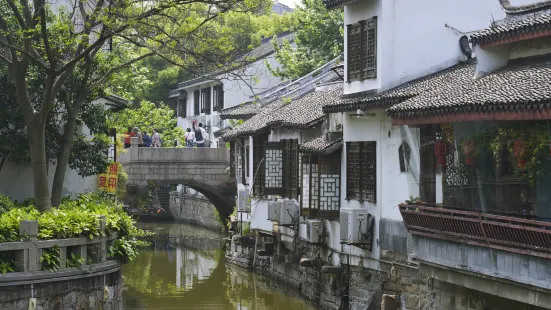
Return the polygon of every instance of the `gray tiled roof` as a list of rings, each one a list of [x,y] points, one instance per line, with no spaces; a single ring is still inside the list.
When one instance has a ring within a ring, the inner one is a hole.
[[[341,148],[343,144],[343,140],[342,137],[331,141],[328,141],[324,135],[311,141],[303,143],[300,147],[300,151],[304,153],[323,155],[332,153]]]
[[[322,107],[338,99],[343,94],[343,84],[339,81],[336,87],[320,90],[310,93],[299,99],[286,104],[279,109],[273,112],[266,126],[273,127],[281,127],[297,129],[305,129],[320,121],[324,118]]]
[[[551,14],[548,13],[514,20],[493,26],[489,28],[480,31],[470,36],[473,45],[479,45],[502,41],[505,42],[509,42],[518,38],[539,32],[547,31],[551,30]]]
[[[260,104],[253,102],[249,102],[222,110],[219,114],[221,119],[247,119],[255,115],[260,110],[261,106]]]
[[[472,78],[472,73],[474,69],[475,60],[470,60],[434,73],[411,81],[388,90],[378,93],[375,91],[370,91],[343,96],[332,104],[324,106],[323,111],[329,113],[349,111],[373,109],[378,109],[387,108],[395,104],[402,102],[420,94],[438,87],[447,87],[447,85],[452,85],[466,78]]]
[[[260,132],[266,128],[266,124],[270,119],[271,113],[284,105],[284,100],[277,100],[273,102],[268,104],[267,104],[256,114],[239,126],[229,131],[222,136],[226,140],[230,140],[235,139],[241,136],[246,136],[253,135]]]
[[[551,0],[546,0],[528,4],[522,5],[516,5],[518,6],[511,5],[509,0],[499,0],[502,7],[507,14],[524,14],[532,12],[546,9],[551,7]]]
[[[473,68],[466,70],[462,73],[465,77],[452,84],[435,86],[434,90],[429,91],[389,108],[387,112],[392,118],[420,118],[427,116],[466,113],[513,112],[546,110],[551,109],[551,54],[543,56],[520,59],[509,61],[507,66],[479,79],[473,79]]]
[[[345,6],[358,1],[359,0],[323,0],[323,2],[327,9],[333,9]]]
[[[217,138],[221,137],[227,132],[233,128],[230,126],[226,126],[228,127],[225,127],[214,132],[213,134],[215,138]]]

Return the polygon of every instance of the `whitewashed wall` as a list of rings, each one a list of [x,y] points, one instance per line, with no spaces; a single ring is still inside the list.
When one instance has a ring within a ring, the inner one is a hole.
[[[0,172],[0,193],[7,195],[13,199],[21,201],[34,196],[34,191],[32,167],[30,162],[6,162]],[[76,194],[89,192],[97,190],[98,180],[98,176],[80,177],[75,170],[68,169],[65,176],[62,193],[64,196],[69,195],[75,196]],[[55,165],[50,165],[48,169],[48,177],[50,188],[51,188],[55,171]],[[91,137],[90,130],[85,126],[81,126],[81,132],[88,137]],[[105,106],[106,99],[98,99],[95,104],[101,104]]]
[[[374,89],[387,89],[432,72],[451,66],[464,57],[460,50],[458,41],[461,36],[488,27],[493,19],[500,19],[506,17],[497,1],[461,0],[421,0],[417,1],[403,0],[396,0],[386,1],[379,0],[375,1],[359,1],[345,7],[345,26],[374,16],[378,16],[377,61],[377,79],[345,83],[345,94]],[[345,34],[345,47],[347,38]]]

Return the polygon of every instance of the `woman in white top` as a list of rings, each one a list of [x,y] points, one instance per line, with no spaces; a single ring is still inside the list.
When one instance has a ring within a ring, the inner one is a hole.
[[[186,147],[192,147],[194,146],[195,134],[190,128],[187,128],[187,130],[185,134],[186,142]]]
[[[153,129],[152,142],[152,147],[161,147],[161,145],[160,134],[155,130],[157,129]]]

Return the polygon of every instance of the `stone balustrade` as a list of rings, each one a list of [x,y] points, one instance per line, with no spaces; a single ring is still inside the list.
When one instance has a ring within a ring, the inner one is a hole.
[[[88,277],[98,273],[107,273],[120,270],[120,263],[114,260],[108,260],[107,253],[109,245],[118,237],[116,233],[105,234],[106,222],[105,216],[101,216],[99,221],[102,234],[91,239],[87,238],[77,238],[42,240],[38,240],[38,220],[20,220],[19,235],[23,241],[0,243],[0,253],[13,252],[15,259],[15,272],[9,272],[5,274],[0,274],[0,287],[5,286],[68,280],[72,278],[79,278],[84,274]],[[42,264],[40,260],[44,250],[58,248],[59,256],[59,265],[57,271],[42,270]],[[71,267],[67,265],[68,258],[70,259],[73,252],[79,259],[79,267]]]

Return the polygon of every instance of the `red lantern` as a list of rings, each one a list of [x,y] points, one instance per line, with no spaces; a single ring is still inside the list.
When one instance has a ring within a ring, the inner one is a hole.
[[[434,153],[437,158],[437,164],[440,166],[444,166],[446,161],[446,144],[444,140],[440,139],[441,140],[436,140],[434,146]]]
[[[475,164],[475,158],[473,156],[469,155],[467,155],[466,160],[466,165],[469,166],[474,166]]]
[[[513,151],[515,156],[517,160],[517,164],[518,168],[524,168],[526,164],[526,161],[524,157],[525,155],[525,144],[523,140],[519,139],[518,139],[514,141]]]

